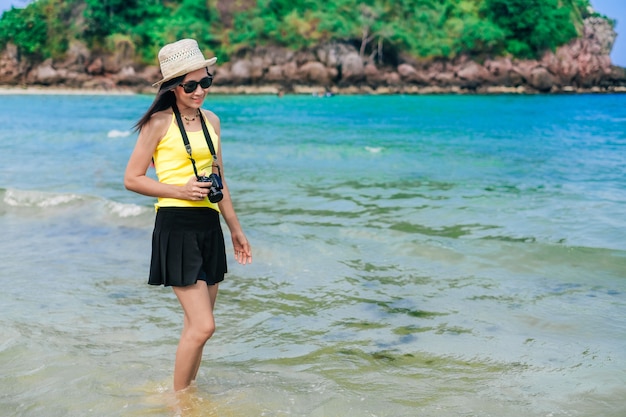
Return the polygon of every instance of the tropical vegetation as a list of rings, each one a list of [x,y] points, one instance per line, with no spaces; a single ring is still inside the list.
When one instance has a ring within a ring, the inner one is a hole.
[[[589,0],[270,0],[36,0],[24,8],[5,11],[0,19],[0,50],[9,42],[15,44],[20,55],[36,60],[63,57],[72,41],[78,40],[94,51],[112,51],[119,39],[131,42],[140,61],[153,64],[159,48],[165,43],[185,37],[196,38],[206,52],[217,55],[223,63],[231,54],[248,49],[271,45],[277,45],[299,50],[334,41],[352,43],[364,55],[378,62],[393,62],[401,53],[420,59],[452,58],[464,54],[475,56],[509,56],[532,58],[549,49],[554,49],[580,35],[584,17],[591,15]]]

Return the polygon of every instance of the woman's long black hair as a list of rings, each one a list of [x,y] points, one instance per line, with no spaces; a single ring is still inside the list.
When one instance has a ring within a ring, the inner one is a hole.
[[[166,82],[161,85],[153,102],[146,112],[134,126],[134,131],[140,131],[142,127],[148,123],[154,113],[170,108],[175,102],[175,96],[173,91],[184,79],[187,74],[180,76]]]

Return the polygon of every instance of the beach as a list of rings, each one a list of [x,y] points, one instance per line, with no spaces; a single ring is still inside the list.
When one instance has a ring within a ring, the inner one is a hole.
[[[132,95],[138,93],[132,89],[124,88],[117,88],[113,90],[97,89],[68,88],[62,87],[39,86],[0,86],[0,95],[62,95],[60,96],[72,95]]]
[[[471,95],[537,95],[537,92],[521,86],[516,87],[506,86],[486,86],[478,90],[462,88],[457,86],[444,87],[436,86],[413,86],[379,87],[373,88],[366,85],[360,86],[336,87],[329,88],[313,85],[295,85],[287,95],[304,95],[323,96],[327,94],[338,95],[383,95]],[[109,89],[101,88],[71,88],[59,86],[47,86],[32,85],[28,86],[0,86],[0,95],[131,95],[138,94],[153,95],[157,93],[156,88],[149,87],[141,88],[117,87]],[[212,86],[213,93],[223,95],[285,95],[284,89],[281,85],[266,84],[262,85],[220,86]],[[621,94],[626,93],[626,87],[620,86],[603,87],[594,86],[583,88],[565,87],[556,95],[589,94]]]
[[[155,200],[128,192],[122,185],[123,172],[137,135],[131,128],[152,101],[150,94],[1,91],[0,107],[0,241],[3,314],[0,319],[0,408],[5,416],[57,416],[112,415],[141,416],[377,416],[622,417],[626,412],[626,319],[626,191],[626,94],[530,95],[338,95],[333,97],[211,94],[204,105],[221,117],[224,169],[240,220],[253,246],[254,263],[245,267],[235,263],[227,234],[229,273],[221,286],[216,309],[217,331],[207,345],[197,384],[183,400],[170,391],[173,362],[183,317],[172,290],[146,285]]]

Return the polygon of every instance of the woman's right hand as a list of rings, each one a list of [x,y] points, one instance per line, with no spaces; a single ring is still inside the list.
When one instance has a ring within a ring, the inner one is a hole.
[[[183,193],[185,199],[193,201],[200,201],[207,197],[208,193],[208,188],[212,184],[209,182],[202,182],[198,181],[196,177],[193,175],[183,187]]]

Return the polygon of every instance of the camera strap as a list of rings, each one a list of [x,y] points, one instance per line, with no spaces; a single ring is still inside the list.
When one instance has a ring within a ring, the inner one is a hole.
[[[198,177],[198,173],[196,168],[195,161],[192,156],[192,149],[185,129],[182,120],[181,115],[175,103],[173,103],[172,108],[177,121],[178,126],[187,152],[189,154],[189,158],[192,164],[195,175]],[[217,163],[217,157],[211,136],[206,125],[202,111],[198,108],[202,128],[204,136],[208,146],[210,152],[213,158],[213,166],[217,166],[219,175],[221,176],[221,171],[219,166]]]

